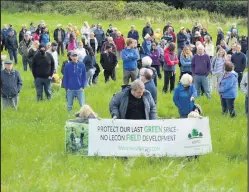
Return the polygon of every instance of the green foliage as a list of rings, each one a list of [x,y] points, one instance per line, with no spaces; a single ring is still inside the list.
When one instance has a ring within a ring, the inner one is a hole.
[[[188,138],[191,139],[192,135],[190,134],[188,134]]]
[[[202,132],[200,132],[199,135],[201,138],[203,136]]]
[[[35,102],[36,95],[33,78],[30,71],[24,73],[20,55],[18,55],[19,63],[15,66],[20,72],[23,79],[23,88],[20,94],[19,108],[16,112],[10,109],[1,113],[1,184],[10,191],[26,192],[61,191],[89,192],[96,191],[107,192],[118,191],[133,192],[137,191],[150,192],[172,191],[176,192],[205,191],[234,191],[242,192],[247,191],[247,128],[247,119],[244,113],[244,95],[240,90],[235,102],[237,117],[232,119],[228,116],[222,116],[219,94],[212,93],[212,100],[208,100],[204,97],[197,98],[196,102],[201,105],[207,116],[209,116],[213,150],[211,154],[198,157],[199,161],[188,162],[185,158],[148,158],[142,157],[125,160],[121,158],[77,157],[65,153],[65,121],[74,118],[74,112],[79,111],[79,104],[75,100],[72,113],[66,113],[65,90],[61,89],[53,93],[52,101]],[[97,19],[83,15],[70,15],[66,16],[58,14],[48,13],[39,14],[35,13],[17,13],[1,12],[1,23],[11,23],[19,31],[22,23],[28,23],[32,20],[37,25],[42,18],[53,32],[59,22],[64,28],[69,22],[80,27],[85,19],[89,24],[101,22],[105,31],[111,23],[127,36],[131,23],[136,26],[140,34],[146,20],[138,19],[117,21]],[[109,102],[114,93],[121,89],[122,79],[122,62],[120,61],[117,70],[117,81],[105,84],[103,73],[100,73],[98,84],[85,89],[86,102],[98,113],[101,118],[110,118],[109,109]],[[161,91],[163,86],[163,79],[158,81],[158,97],[157,112],[161,119],[179,117],[177,108],[173,105],[172,94],[163,95]],[[176,30],[183,26],[190,28],[194,23],[188,20],[183,23],[176,19],[171,17],[172,24]],[[211,23],[208,29],[212,37],[216,36],[217,23]],[[153,28],[163,28],[166,22],[151,23]],[[246,25],[238,25],[240,32],[245,34],[247,30]],[[225,30],[231,28],[229,24],[221,23],[220,26]],[[66,60],[66,56],[60,56],[60,62]],[[177,66],[176,76],[177,80],[180,72]],[[237,18],[233,18],[228,22],[236,22]],[[195,19],[200,23],[202,18]],[[99,61],[99,53],[96,60]],[[4,51],[2,55],[8,53]]]
[[[193,129],[192,132],[192,136],[194,137],[198,136],[198,131],[195,129]]]

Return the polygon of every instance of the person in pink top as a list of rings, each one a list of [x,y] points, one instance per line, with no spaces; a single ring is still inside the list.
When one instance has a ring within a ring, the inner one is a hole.
[[[33,37],[34,41],[40,41],[41,31],[41,29],[37,28],[37,30],[35,32]]]
[[[117,32],[117,37],[114,41],[116,46],[117,52],[117,56],[118,60],[121,60],[122,58],[121,53],[123,49],[124,49],[126,44],[125,45],[125,41],[123,37],[124,36],[122,36],[120,31]]]
[[[68,44],[67,48],[68,52],[71,51],[75,50],[76,48],[76,38],[74,34],[72,33],[70,33]]]

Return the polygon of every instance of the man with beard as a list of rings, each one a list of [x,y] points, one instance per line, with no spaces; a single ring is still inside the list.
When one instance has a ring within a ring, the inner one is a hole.
[[[52,55],[49,53],[45,51],[45,46],[41,44],[40,46],[39,44],[39,52],[34,56],[32,64],[32,73],[35,80],[35,84],[37,96],[37,101],[38,101],[42,100],[43,90],[44,89],[47,99],[50,100],[51,98],[51,81],[54,71],[55,67],[55,63]]]

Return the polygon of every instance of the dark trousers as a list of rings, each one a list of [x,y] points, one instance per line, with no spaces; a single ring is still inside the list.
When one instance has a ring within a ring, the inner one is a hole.
[[[22,60],[23,66],[24,71],[27,71],[28,65],[28,57],[26,56],[22,56]]]
[[[17,49],[9,49],[8,51],[10,59],[10,60],[14,61],[12,60],[14,59],[16,65],[18,63],[17,54]]]
[[[57,48],[58,55],[60,55],[60,52],[63,56],[64,54],[64,46],[63,42],[57,42],[58,45]]]
[[[243,76],[243,72],[237,72],[236,70],[236,72],[238,75],[238,86],[240,89],[240,84]]]
[[[116,72],[115,68],[111,71],[104,70],[105,83],[107,83],[107,81],[108,83],[110,76],[113,81],[117,80],[116,79]]]
[[[102,44],[98,42],[97,53],[101,52]]]
[[[52,99],[51,98],[51,92],[52,94],[51,87],[51,79],[45,78],[41,78],[37,77],[36,79],[35,77],[35,84],[37,96],[37,101],[38,101],[42,100],[43,94],[43,88],[44,90],[44,91],[48,100]]]
[[[248,96],[246,96],[245,101],[245,111],[247,115],[248,113]]]
[[[155,68],[157,72],[158,78],[161,79],[162,78],[160,70],[160,65],[152,65],[151,67]]]
[[[223,114],[227,114],[229,110],[229,112],[231,117],[233,117],[237,114],[235,114],[234,104],[234,100],[236,99],[232,98],[234,99],[229,99],[221,98],[222,112]]]
[[[171,71],[164,71],[164,81],[163,92],[167,92],[168,90],[168,85],[170,82],[170,91],[171,93],[174,89],[175,81],[175,72]]]

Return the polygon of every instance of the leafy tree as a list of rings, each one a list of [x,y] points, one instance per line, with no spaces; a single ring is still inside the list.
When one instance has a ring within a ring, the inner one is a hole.
[[[198,136],[198,132],[197,129],[193,129],[192,131],[192,135],[193,137]]]
[[[192,137],[192,135],[190,134],[188,134],[188,138],[191,139]]]
[[[200,132],[199,135],[201,138],[203,136],[202,132]]]

